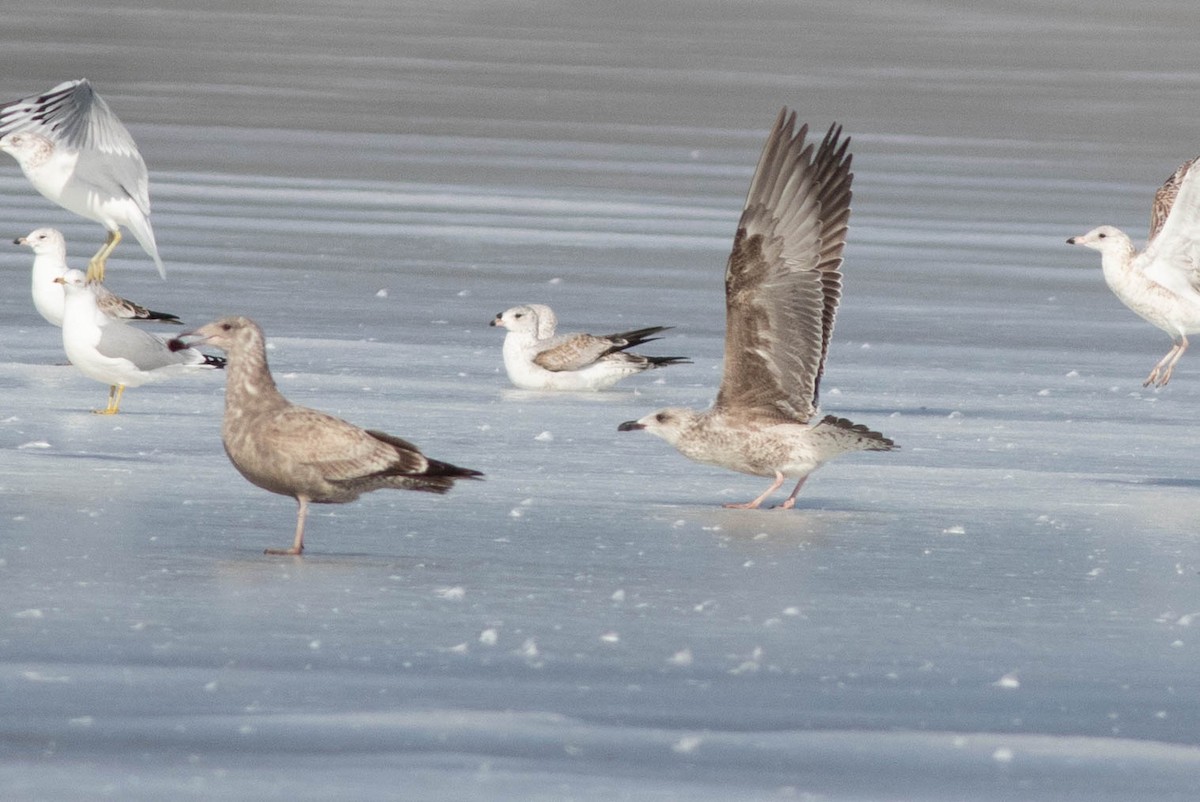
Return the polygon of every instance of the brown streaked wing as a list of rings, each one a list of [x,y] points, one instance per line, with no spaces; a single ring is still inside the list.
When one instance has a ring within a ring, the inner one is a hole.
[[[745,410],[757,415],[807,421],[816,412],[818,387],[841,293],[841,262],[849,215],[851,179],[848,139],[841,136],[841,128],[833,125],[819,147],[806,143],[807,126],[795,131],[795,114],[782,110],[768,138],[753,177],[726,270],[726,331],[724,376],[715,406],[726,411]]]
[[[1148,243],[1143,252],[1135,257],[1131,267],[1159,283],[1178,292],[1187,287],[1200,292],[1200,170],[1192,167],[1200,162],[1199,157],[1184,164],[1159,192],[1175,196],[1169,200],[1169,209],[1156,235]]]
[[[615,343],[609,339],[581,333],[566,336],[538,353],[533,362],[546,370],[558,372],[581,369],[591,364],[614,349]]]
[[[298,406],[291,406],[279,411],[263,428],[263,435],[289,459],[297,463],[317,468],[325,479],[332,481],[343,481],[377,473],[401,462],[411,466],[413,471],[422,471],[426,463],[419,451],[408,452],[375,438],[362,429],[341,419],[316,410]]]
[[[1196,157],[1182,164],[1164,183],[1156,192],[1152,205],[1149,236],[1149,240],[1154,239],[1163,227],[1175,202],[1184,178],[1189,170],[1200,158]]]

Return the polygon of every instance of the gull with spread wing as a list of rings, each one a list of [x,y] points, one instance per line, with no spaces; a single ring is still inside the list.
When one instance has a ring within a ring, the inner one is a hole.
[[[1156,193],[1152,206],[1150,238],[1144,250],[1139,253],[1126,233],[1110,225],[1099,226],[1083,235],[1068,238],[1067,244],[1086,246],[1100,252],[1103,276],[1110,289],[1131,310],[1169,335],[1173,346],[1150,372],[1143,385],[1165,386],[1171,379],[1175,365],[1189,346],[1187,334],[1200,332],[1200,170],[1198,157],[1181,165]]]
[[[85,78],[60,84],[45,93],[0,105],[0,149],[13,156],[34,188],[51,201],[76,214],[103,224],[108,233],[105,242],[89,262],[87,277],[103,281],[106,261],[121,239],[121,226],[128,228],[155,263],[161,277],[166,277],[150,222],[149,182],[146,165],[130,133]]]
[[[781,508],[790,509],[808,476],[831,458],[851,451],[888,451],[897,447],[891,439],[838,416],[818,416],[818,393],[842,288],[841,264],[850,212],[851,183],[849,139],[834,125],[817,148],[806,142],[807,125],[795,130],[795,113],[784,108],[775,122],[755,171],[726,268],[726,327],[723,377],[715,404],[705,412],[684,408],[665,408],[619,426],[620,431],[644,430],[663,439],[690,459],[753,475],[773,477],[772,485],[753,501],[725,506],[756,509],[790,477],[799,480]]]

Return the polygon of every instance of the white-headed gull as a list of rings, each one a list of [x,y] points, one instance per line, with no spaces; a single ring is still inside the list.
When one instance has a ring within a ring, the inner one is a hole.
[[[67,270],[65,239],[59,230],[52,228],[39,228],[22,237],[15,238],[14,244],[30,247],[35,255],[31,273],[31,290],[35,308],[47,321],[56,326],[62,326],[65,288],[54,280],[66,274]],[[151,321],[178,324],[182,322],[176,315],[154,311],[112,293],[100,281],[92,281],[91,285],[97,294],[97,301],[101,310],[112,317],[127,319],[131,321]]]
[[[88,377],[110,386],[108,404],[104,410],[94,410],[99,414],[117,414],[125,386],[133,387],[187,373],[224,367],[225,359],[207,355],[190,348],[174,350],[162,339],[103,313],[98,306],[95,291],[81,271],[72,269],[54,281],[64,286],[65,298],[62,332],[64,349],[70,362]]]
[[[543,304],[528,304],[514,307],[496,315],[489,325],[507,329],[503,350],[503,360],[509,380],[520,389],[582,391],[604,389],[629,376],[651,369],[691,361],[681,357],[646,356],[626,350],[659,338],[653,336],[671,327],[658,326],[605,335],[578,333],[556,335],[557,318],[550,307]]]
[[[133,233],[165,279],[165,271],[150,222],[149,182],[146,165],[130,133],[86,79],[64,82],[44,93],[0,105],[0,149],[13,156],[34,188],[51,201],[76,214],[103,224],[108,233],[104,244],[90,260],[87,274],[89,279],[103,280],[106,260],[120,241],[122,225]]]
[[[1187,334],[1200,331],[1200,171],[1194,158],[1180,167],[1157,192],[1152,206],[1150,238],[1144,250],[1139,253],[1128,235],[1114,226],[1105,225],[1066,240],[1068,244],[1085,246],[1100,252],[1103,275],[1112,292],[1131,310],[1169,335],[1173,346],[1154,367],[1142,385],[1163,387],[1169,382],[1176,364],[1188,347]]]

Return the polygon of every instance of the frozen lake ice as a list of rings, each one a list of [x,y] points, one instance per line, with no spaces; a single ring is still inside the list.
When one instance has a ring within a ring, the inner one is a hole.
[[[295,504],[246,484],[219,445],[222,377],[207,375],[129,390],[115,419],[90,415],[107,391],[64,365],[59,336],[32,310],[26,249],[0,249],[9,289],[0,299],[0,795],[7,799],[911,800],[1193,799],[1200,771],[1198,479],[1189,438],[1200,395],[1200,357],[1188,354],[1164,391],[1139,384],[1170,343],[1108,293],[1095,256],[1063,241],[1104,222],[1144,237],[1153,191],[1196,147],[1194,3],[1000,2],[967,11],[952,3],[413,3],[85,3],[7,10],[0,38],[0,99],[88,76],[136,136],[151,172],[155,227],[169,280],[128,240],[108,264],[114,290],[198,325],[222,314],[249,313],[267,329],[275,378],[289,398],[413,440],[432,456],[487,472],[443,498],[384,492],[311,512],[304,559],[265,558],[261,549],[290,542]],[[762,491],[765,481],[690,463],[658,440],[615,432],[617,424],[662,406],[709,404],[720,376],[723,266],[749,177],[771,120],[785,103],[820,132],[834,119],[851,134],[856,178],[845,293],[822,393],[825,410],[885,432],[902,451],[847,456],[816,473],[791,513],[719,509]],[[566,331],[675,325],[655,350],[694,359],[593,395],[523,393],[507,386],[492,315],[530,300],[553,305]],[[0,162],[0,233],[9,240],[46,224],[63,229],[76,267],[98,247],[103,231],[40,198],[7,157]]]

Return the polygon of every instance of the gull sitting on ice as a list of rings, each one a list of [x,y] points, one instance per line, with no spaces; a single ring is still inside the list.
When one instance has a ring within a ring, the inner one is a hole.
[[[222,349],[229,359],[222,438],[226,453],[237,470],[252,483],[271,492],[295,498],[298,504],[297,525],[291,549],[267,549],[266,554],[302,554],[305,522],[309,503],[347,503],[370,491],[387,488],[446,493],[458,479],[481,477],[482,473],[425,457],[414,444],[380,431],[363,430],[339,418],[289,402],[277,389],[268,366],[263,332],[255,322],[245,317],[227,317],[206,325],[171,342],[185,348],[184,339]]]
[[[1180,167],[1157,192],[1152,208],[1150,239],[1144,250],[1139,253],[1128,236],[1118,228],[1106,225],[1067,240],[1068,244],[1085,246],[1101,252],[1103,276],[1110,289],[1131,310],[1169,335],[1174,345],[1154,367],[1142,385],[1163,387],[1169,382],[1176,364],[1188,347],[1187,334],[1200,332],[1200,170],[1196,166],[1200,159],[1193,159]]]
[[[99,307],[95,289],[88,282],[83,272],[72,269],[53,281],[64,286],[65,298],[62,331],[64,349],[70,362],[87,376],[110,386],[107,407],[102,410],[93,410],[98,414],[117,414],[124,389],[186,373],[224,367],[225,360],[189,348],[174,350],[162,339],[103,313]]]
[[[88,279],[103,281],[106,261],[121,239],[121,225],[129,229],[154,261],[161,277],[166,277],[151,225],[147,168],[132,136],[86,79],[61,83],[48,92],[0,105],[0,149],[13,156],[34,188],[48,199],[74,213],[102,224],[108,233],[105,243],[89,262]]]
[[[509,380],[519,388],[529,390],[589,391],[607,388],[626,377],[654,368],[690,362],[687,358],[647,356],[631,353],[628,349],[659,338],[651,336],[671,328],[658,326],[607,335],[575,334],[555,335],[557,319],[550,307],[542,304],[529,304],[511,308],[496,315],[489,325],[508,329],[502,350],[504,363]]]
[[[833,125],[814,154],[812,144],[806,144],[807,125],[794,134],[795,116],[784,108],[771,131],[753,176],[726,269],[726,329],[723,379],[714,406],[703,412],[685,408],[666,408],[618,426],[619,431],[644,430],[667,441],[689,459],[753,475],[773,477],[773,484],[755,500],[725,507],[757,508],[790,477],[800,480],[781,507],[790,509],[808,476],[827,461],[848,451],[890,451],[896,446],[889,438],[842,418],[827,416],[812,424],[818,412],[818,393],[841,291],[841,263],[850,211],[851,183],[849,139],[841,137],[841,128]]]
[[[54,280],[68,272],[65,240],[61,232],[53,228],[38,228],[26,236],[16,238],[13,243],[30,247],[35,255],[32,270],[32,295],[35,307],[42,316],[53,325],[61,327],[65,297],[65,287]],[[154,311],[118,296],[107,289],[100,281],[89,282],[96,294],[99,308],[109,316],[134,321],[153,321],[177,324],[182,322],[176,315]]]

